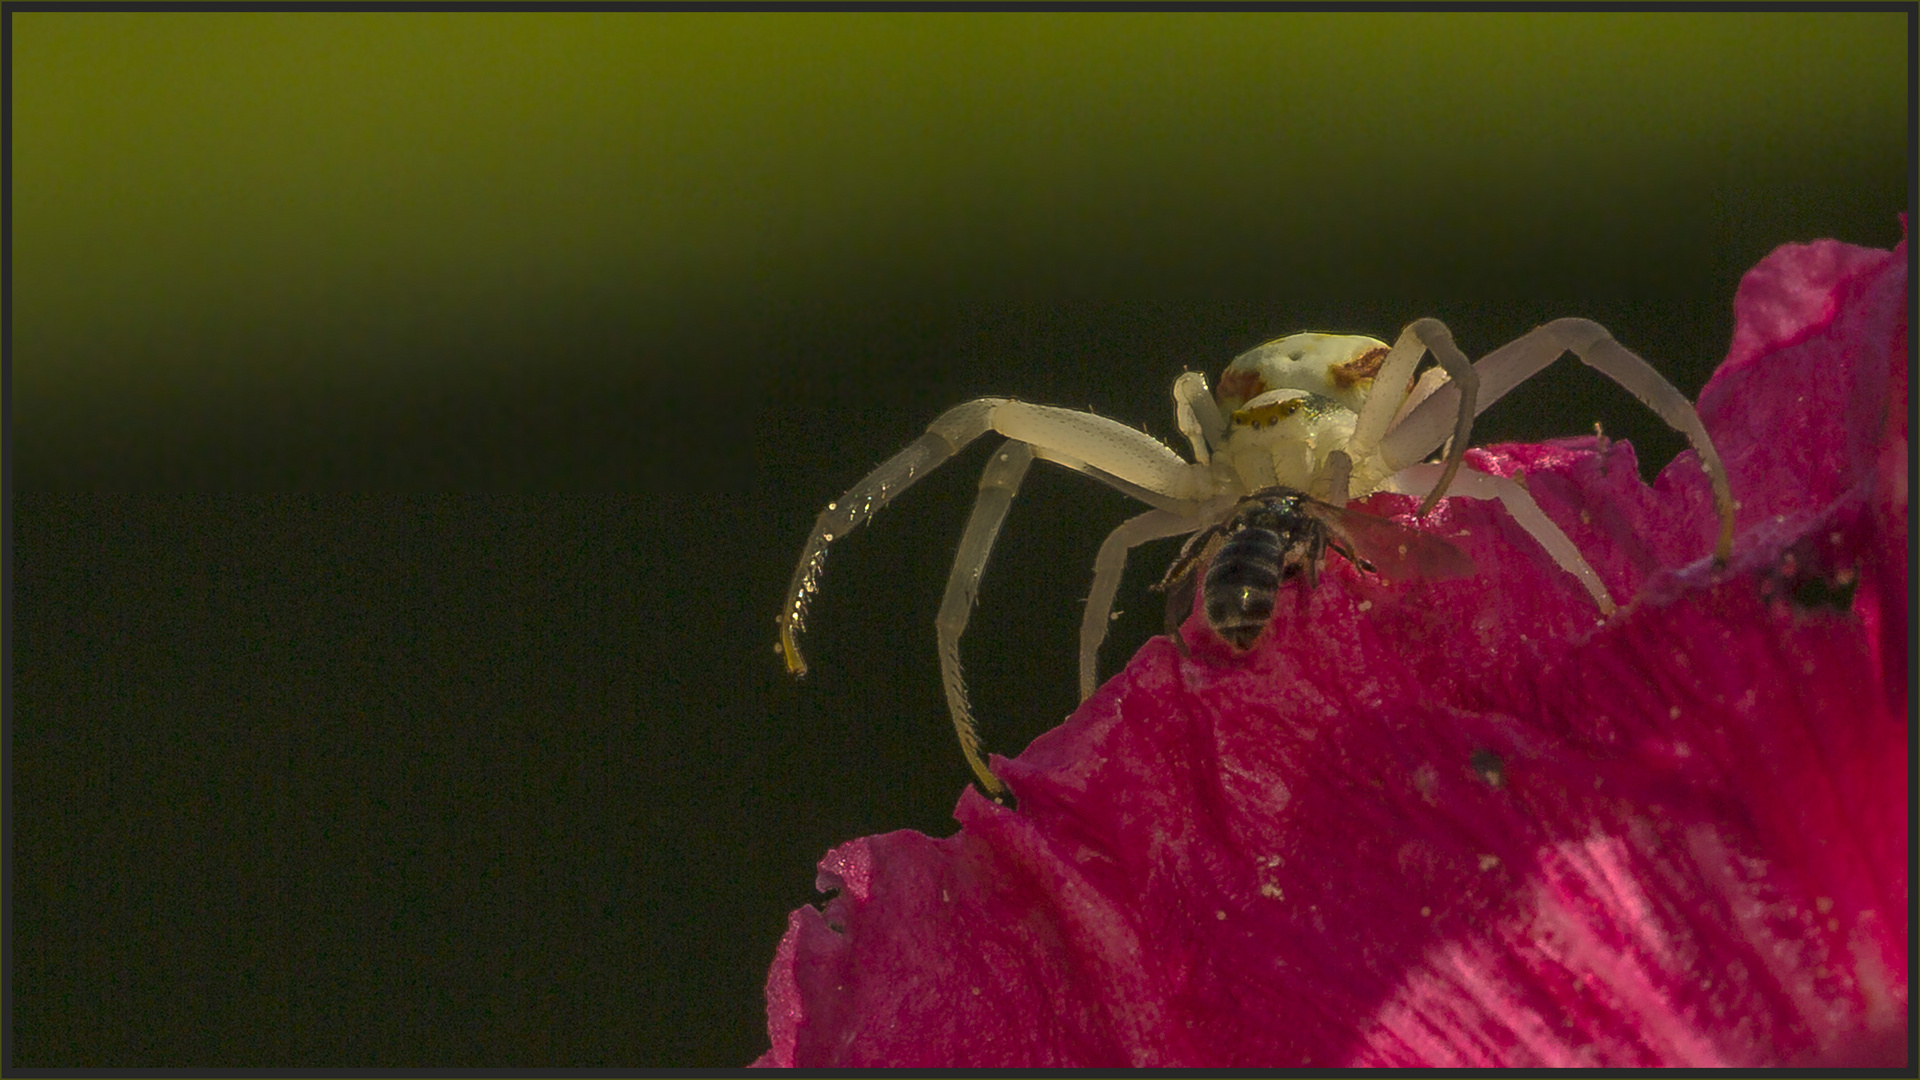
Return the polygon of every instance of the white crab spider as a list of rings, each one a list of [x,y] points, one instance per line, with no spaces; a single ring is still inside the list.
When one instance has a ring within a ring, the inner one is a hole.
[[[779,617],[781,653],[796,676],[807,670],[798,645],[808,599],[817,587],[828,543],[855,528],[916,480],[990,430],[1009,440],[987,463],[935,625],[948,707],[966,760],[989,793],[1005,791],[983,760],[957,651],[986,562],[1012,499],[1035,457],[1081,471],[1153,507],[1115,528],[1100,547],[1080,633],[1080,697],[1090,696],[1096,686],[1096,661],[1129,549],[1151,540],[1191,533],[1224,521],[1249,492],[1281,484],[1337,506],[1380,490],[1422,496],[1422,517],[1445,494],[1498,500],[1557,563],[1586,587],[1604,616],[1616,606],[1589,563],[1518,482],[1461,466],[1474,416],[1569,351],[1621,385],[1690,440],[1712,485],[1720,529],[1713,556],[1723,562],[1731,550],[1734,506],[1724,468],[1691,403],[1649,365],[1590,320],[1567,318],[1543,325],[1470,366],[1441,322],[1428,318],[1409,324],[1393,347],[1370,337],[1303,333],[1268,342],[1237,357],[1224,371],[1216,400],[1200,373],[1183,373],[1173,384],[1177,426],[1192,445],[1194,461],[1185,461],[1152,435],[1090,413],[991,397],[971,401],[944,412],[919,439],[882,464],[822,512],[801,555]],[[1429,350],[1439,362],[1415,382],[1414,371]],[[1445,443],[1449,444],[1441,462],[1422,463]]]

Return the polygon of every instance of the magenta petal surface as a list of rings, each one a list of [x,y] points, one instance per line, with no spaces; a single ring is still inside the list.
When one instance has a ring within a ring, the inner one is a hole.
[[[1283,595],[1278,621],[1251,653],[1236,659],[1194,619],[1190,659],[1157,638],[1064,724],[995,769],[1019,799],[1015,810],[964,793],[955,837],[899,832],[845,843],[820,863],[826,906],[795,911],[769,976],[770,1066],[1901,1065],[1908,1049],[1907,255],[1823,242],[1777,250],[1742,282],[1734,347],[1699,404],[1742,504],[1732,565],[1711,566],[1712,500],[1690,452],[1645,486],[1628,445],[1592,438],[1474,450],[1476,468],[1519,477],[1628,606],[1603,625],[1586,594],[1496,507],[1453,498],[1420,525],[1457,543],[1480,567],[1473,578],[1388,585],[1334,561],[1314,591]],[[1408,514],[1409,499],[1376,495],[1374,512]]]

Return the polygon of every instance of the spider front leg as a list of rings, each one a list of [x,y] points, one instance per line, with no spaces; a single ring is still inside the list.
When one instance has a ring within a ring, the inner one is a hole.
[[[995,796],[1004,794],[1004,786],[994,777],[983,758],[977,724],[972,715],[959,655],[959,641],[967,625],[990,552],[1018,489],[1034,457],[1032,448],[1023,442],[1010,441],[994,455],[981,475],[978,495],[963,536],[936,621],[939,660],[945,694],[957,736],[967,762],[986,789]]]
[[[1130,519],[1113,530],[1102,544],[1096,557],[1094,578],[1085,609],[1081,628],[1079,661],[1080,697],[1083,701],[1092,695],[1097,686],[1097,652],[1107,633],[1113,603],[1120,584],[1128,553],[1133,548],[1150,541],[1191,532],[1197,528],[1198,522],[1191,516],[1155,509]]]
[[[1621,345],[1602,327],[1587,319],[1563,318],[1544,325],[1486,356],[1474,365],[1481,384],[1476,412],[1485,408],[1568,352],[1622,386],[1689,440],[1713,489],[1719,529],[1713,550],[1715,560],[1723,564],[1730,555],[1736,510],[1724,466],[1692,404],[1643,359]],[[1418,461],[1440,445],[1447,419],[1464,410],[1454,385],[1445,383],[1403,417],[1380,442],[1378,452],[1389,468],[1400,468]]]
[[[958,650],[987,560],[1016,490],[1033,458],[1043,458],[1087,474],[1125,493],[1164,507],[1134,521],[1162,514],[1155,522],[1190,519],[1186,506],[1205,481],[1165,446],[1144,433],[1094,414],[1008,401],[993,410],[989,419],[993,429],[1010,438],[1008,446],[995,454],[981,477],[979,496],[966,528],[936,625],[943,682],[952,720],[966,760],[989,793],[999,797],[1006,789],[989,770],[982,755],[979,734],[966,689]],[[1171,535],[1191,529],[1190,525],[1155,535]],[[1110,611],[1112,586],[1102,607]]]
[[[818,589],[828,544],[857,527],[909,486],[992,428],[996,409],[1009,403],[1008,399],[982,398],[952,408],[936,419],[921,437],[887,460],[821,512],[794,571],[787,596],[776,620],[780,628],[779,646],[790,673],[803,676],[808,669],[797,642],[803,628],[807,602]]]
[[[955,729],[968,763],[991,794],[1003,794],[1004,788],[985,765],[959,659],[959,646],[990,551],[1021,481],[1034,458],[1056,461],[1173,514],[1190,516],[1212,489],[1206,468],[1184,461],[1148,434],[1097,415],[988,397],[943,413],[922,437],[869,474],[821,514],[797,565],[778,622],[781,628],[780,646],[790,670],[799,675],[807,670],[797,644],[808,600],[817,587],[827,545],[861,523],[920,477],[989,430],[1011,440],[990,461],[982,475],[981,490],[958,552],[936,627],[944,688]]]

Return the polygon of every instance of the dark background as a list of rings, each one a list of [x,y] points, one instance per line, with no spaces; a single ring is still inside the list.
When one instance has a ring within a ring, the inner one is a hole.
[[[789,681],[773,653],[774,613],[815,512],[949,405],[986,392],[1102,411],[1172,439],[1171,380],[1301,328],[1392,336],[1412,317],[1438,315],[1475,356],[1556,315],[1594,317],[1694,395],[1725,350],[1738,276],[1777,244],[1826,236],[1891,247],[1908,197],[1909,21],[1902,15],[123,15],[14,12],[10,396],[9,943],[13,1066],[734,1065],[765,1049],[762,984],[775,945],[825,849],[858,835],[911,827],[942,836],[967,775],[941,703],[930,625],[985,450],[968,452],[834,552],[809,641],[813,675]],[[1078,611],[1100,537],[1131,511],[1124,498],[1042,465],[1015,506],[964,648],[990,747],[1012,754],[1073,709]],[[1649,475],[1682,445],[1620,392],[1568,362],[1483,416],[1477,442],[1605,430],[1634,440]],[[1111,674],[1149,634],[1164,545],[1137,558],[1102,670]]]

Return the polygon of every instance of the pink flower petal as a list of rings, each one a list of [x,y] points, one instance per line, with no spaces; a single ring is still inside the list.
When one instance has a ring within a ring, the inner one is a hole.
[[[1906,256],[1824,242],[1776,251],[1742,282],[1733,353],[1703,394],[1700,410],[1729,466],[1742,510],[1733,565],[1711,566],[1712,502],[1696,461],[1685,453],[1650,488],[1639,481],[1630,446],[1592,438],[1473,451],[1477,468],[1520,477],[1629,607],[1603,626],[1584,592],[1496,507],[1455,498],[1422,523],[1470,553],[1480,572],[1466,579],[1389,584],[1332,561],[1318,588],[1284,594],[1276,624],[1244,658],[1190,621],[1191,659],[1157,638],[1067,722],[996,768],[1020,801],[1010,810],[965,792],[949,839],[902,832],[848,842],[821,863],[825,908],[796,910],[769,977],[770,1065],[816,1066],[1899,1065],[1908,1051],[1908,878]],[[1408,513],[1409,499],[1376,495],[1375,512]]]

